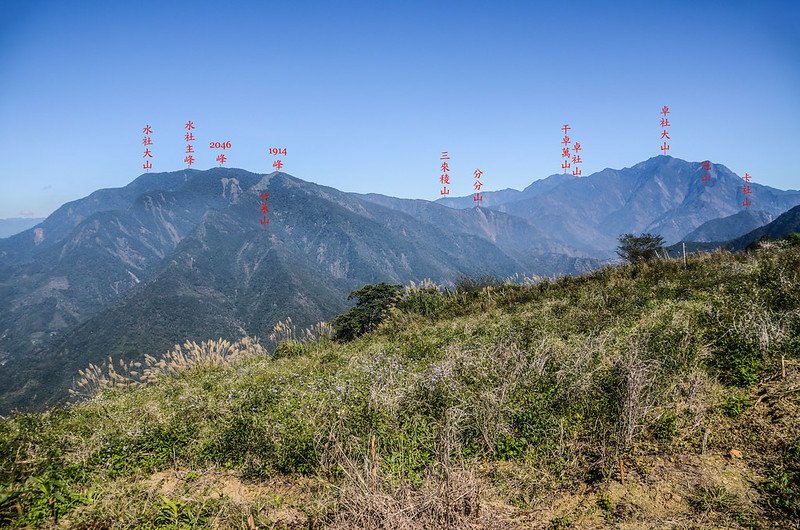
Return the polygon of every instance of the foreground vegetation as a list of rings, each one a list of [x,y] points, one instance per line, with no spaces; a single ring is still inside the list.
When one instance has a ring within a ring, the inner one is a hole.
[[[286,334],[273,350],[251,340],[186,345],[143,366],[94,367],[84,372],[76,388],[93,392],[92,397],[68,407],[35,414],[17,414],[0,422],[0,523],[13,528],[573,528],[610,526],[624,528],[788,528],[800,519],[800,303],[800,247],[771,242],[749,254],[714,253],[689,258],[601,269],[591,274],[525,285],[475,283],[446,293],[430,285],[406,289],[374,330],[346,343],[333,342],[326,333]]]

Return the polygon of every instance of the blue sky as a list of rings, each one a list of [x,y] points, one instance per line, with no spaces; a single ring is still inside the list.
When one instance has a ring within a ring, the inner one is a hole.
[[[268,147],[287,147],[286,171],[298,177],[345,190],[438,199],[438,157],[441,150],[450,151],[453,195],[470,194],[472,170],[481,168],[486,190],[523,186],[560,170],[560,126],[567,121],[583,147],[584,175],[610,167],[626,167],[660,153],[659,108],[671,106],[671,155],[690,160],[710,159],[742,174],[747,170],[757,182],[783,188],[800,188],[800,174],[793,160],[800,140],[800,2],[613,2],[381,2],[4,2],[0,23],[0,217],[48,214],[60,205],[99,188],[125,185],[142,172],[141,128],[148,123],[154,127],[154,170],[169,171],[184,168],[183,124],[190,119],[196,124],[197,169],[217,166],[207,142],[231,140],[227,166],[262,172],[272,171]]]

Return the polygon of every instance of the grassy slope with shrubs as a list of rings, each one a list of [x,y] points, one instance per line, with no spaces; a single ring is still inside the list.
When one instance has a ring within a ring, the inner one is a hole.
[[[562,528],[579,527],[660,528],[667,526],[709,528],[792,527],[800,515],[800,366],[795,364],[800,352],[800,247],[773,243],[749,255],[721,252],[690,258],[687,268],[679,260],[602,269],[591,274],[532,285],[497,285],[444,294],[432,289],[410,289],[379,328],[349,343],[282,341],[271,356],[249,342],[239,343],[236,355],[161,377],[134,389],[106,389],[80,404],[43,413],[15,415],[0,422],[0,522],[8,527],[119,528]]]

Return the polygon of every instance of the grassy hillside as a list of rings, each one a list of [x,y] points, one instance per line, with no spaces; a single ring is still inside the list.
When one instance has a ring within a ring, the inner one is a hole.
[[[432,289],[411,289],[380,328],[352,342],[283,340],[270,355],[256,341],[187,345],[143,366],[118,367],[104,378],[113,387],[69,408],[11,416],[0,423],[0,521],[10,527],[75,528],[533,528],[791,528],[800,518],[800,364],[800,248],[773,243],[751,254],[717,253],[648,265],[605,268],[591,274],[530,285],[505,285],[444,294]],[[87,372],[87,388],[101,376],[98,369]]]

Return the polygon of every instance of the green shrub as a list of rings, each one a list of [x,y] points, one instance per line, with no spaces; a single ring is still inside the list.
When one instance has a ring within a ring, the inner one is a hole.
[[[436,289],[419,289],[405,294],[400,302],[396,305],[401,311],[412,314],[418,314],[427,317],[437,316],[443,309],[446,305],[446,297]]]
[[[214,519],[219,517],[222,499],[218,498],[207,499],[200,503],[178,499],[172,499],[166,496],[161,496],[157,502],[146,512],[146,519],[137,526],[145,530],[165,529],[172,530],[186,530],[201,528],[214,527]]]
[[[332,322],[336,339],[343,342],[350,341],[370,331],[383,321],[387,314],[389,309],[395,305],[400,298],[403,286],[382,283],[374,285],[367,285],[349,294],[348,300],[357,299],[357,304],[345,313],[336,317]]]
[[[677,418],[673,413],[669,412],[662,415],[651,427],[651,431],[654,439],[664,443],[670,443],[678,435]]]
[[[765,493],[767,504],[783,511],[796,520],[800,520],[800,437],[793,441],[784,452],[782,464],[774,469],[768,480],[763,484],[761,489]]]
[[[284,404],[266,413],[254,412],[250,413],[240,412],[233,414],[219,431],[214,440],[204,446],[200,456],[205,460],[225,468],[239,468],[245,476],[252,478],[261,478],[269,476],[275,471],[285,474],[310,474],[316,471],[319,465],[319,454],[314,442],[314,431],[307,418],[300,417],[291,411],[290,405]]]
[[[277,346],[272,357],[277,358],[295,357],[303,355],[308,350],[308,345],[296,340],[287,339],[280,342]]]
[[[559,516],[550,520],[550,530],[564,530],[572,527],[573,523],[571,518],[567,516]]]
[[[611,498],[607,493],[603,493],[598,495],[597,502],[598,507],[605,512],[609,513],[615,508],[615,504]]]
[[[511,398],[509,405],[509,422],[512,433],[500,435],[496,455],[501,459],[514,459],[522,457],[530,450],[534,455],[546,458],[556,451],[557,438],[560,434],[559,419],[564,412],[558,410],[555,400],[557,398],[556,387],[543,382],[520,386]]]
[[[405,482],[415,485],[421,485],[426,470],[435,463],[435,456],[433,451],[436,435],[433,425],[426,418],[419,416],[404,418],[399,418],[399,424],[393,429],[380,437],[381,445],[382,464],[389,477],[399,484]]]
[[[720,379],[727,384],[742,387],[748,387],[758,381],[763,367],[763,358],[757,344],[746,338],[729,332],[717,338],[712,360],[713,366],[718,370]]]
[[[724,414],[732,418],[734,418],[742,414],[752,403],[752,401],[749,396],[741,394],[735,394],[725,398],[722,403],[720,408]]]
[[[286,474],[296,473],[306,475],[310,475],[317,470],[319,463],[319,455],[316,447],[313,428],[305,421],[296,417],[286,419],[278,435],[280,441],[275,447],[275,454],[271,455],[275,460],[275,467],[277,471]]]

